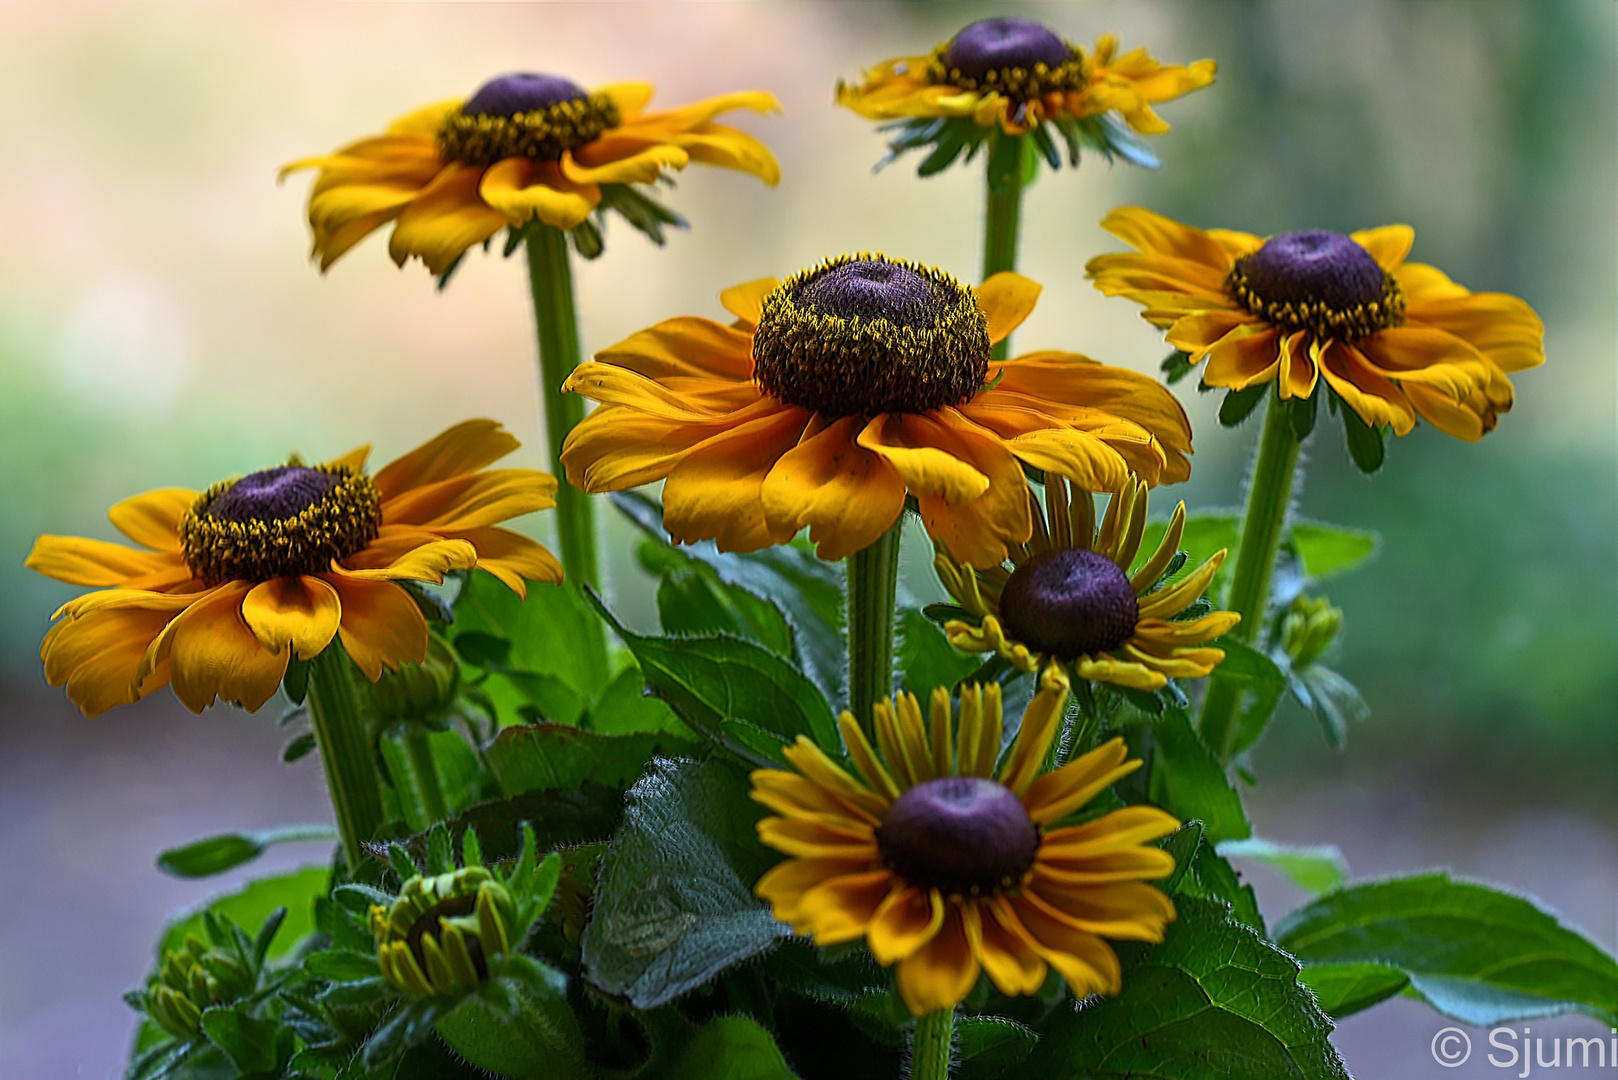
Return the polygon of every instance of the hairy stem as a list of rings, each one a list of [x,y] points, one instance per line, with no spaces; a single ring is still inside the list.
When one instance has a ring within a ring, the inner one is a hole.
[[[868,733],[871,729],[873,705],[892,693],[894,622],[899,550],[903,516],[876,542],[847,558],[849,661],[849,709]]]
[[[1023,180],[1022,172],[1023,136],[1009,136],[999,132],[994,138],[986,165],[986,198],[983,279],[1016,268]],[[1004,360],[1009,354],[1009,337],[996,344],[991,353],[991,359]]]
[[[953,1054],[954,1008],[936,1010],[917,1019],[913,1038],[910,1069],[911,1080],[949,1080]]]
[[[322,761],[350,873],[367,857],[363,843],[372,838],[384,817],[374,753],[353,674],[353,665],[338,641],[333,641],[312,661],[308,686],[309,714]]]

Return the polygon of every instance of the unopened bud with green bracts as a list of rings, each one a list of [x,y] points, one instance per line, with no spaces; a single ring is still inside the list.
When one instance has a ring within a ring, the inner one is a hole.
[[[463,868],[453,867],[448,831],[439,825],[430,833],[428,849],[429,874],[420,874],[404,850],[395,844],[389,856],[404,882],[391,905],[373,904],[368,912],[380,971],[391,985],[409,995],[442,997],[473,989],[488,981],[518,948],[552,897],[560,867],[555,855],[536,866],[534,832],[525,825],[522,853],[509,877],[484,867],[475,831],[467,830],[462,839]]]
[[[1281,621],[1280,638],[1284,650],[1295,668],[1303,668],[1318,660],[1331,645],[1341,628],[1343,617],[1341,609],[1332,606],[1327,598],[1314,599],[1301,595],[1294,599]]]
[[[472,989],[489,976],[489,962],[510,952],[517,907],[505,886],[483,867],[471,867],[429,877],[417,876],[406,881],[394,903],[386,908],[376,904],[370,910],[371,928],[377,942],[377,960],[384,976],[396,988],[415,995],[448,995],[459,989]]]
[[[249,939],[240,928],[211,912],[205,913],[203,926],[207,941],[188,933],[179,947],[166,951],[146,991],[128,998],[164,1031],[182,1040],[197,1039],[201,1034],[202,1013],[211,1007],[229,1004],[257,991],[264,954],[285,913],[284,907],[273,913],[262,926],[256,940]]]
[[[425,658],[419,663],[402,662],[393,670],[385,668],[370,692],[376,719],[386,726],[408,721],[419,721],[431,724],[442,719],[453,703],[460,685],[459,661],[452,646],[438,634],[430,632]]]

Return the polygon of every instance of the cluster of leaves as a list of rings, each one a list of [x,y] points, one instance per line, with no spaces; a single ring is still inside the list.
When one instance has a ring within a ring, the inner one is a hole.
[[[782,750],[799,736],[841,754],[834,717],[844,698],[843,572],[795,544],[744,556],[670,544],[653,503],[630,495],[615,502],[642,533],[640,563],[659,577],[657,632],[629,630],[593,594],[560,587],[533,588],[524,602],[482,573],[464,577],[455,596],[420,599],[458,664],[451,697],[433,708],[426,746],[444,783],[445,818],[427,817],[397,726],[375,731],[392,816],[366,862],[265,878],[169,928],[164,952],[200,934],[246,964],[235,994],[204,1002],[195,1034],[144,1024],[130,1075],[140,1080],[238,1076],[370,1080],[493,1075],[755,1080],[899,1076],[914,1021],[862,943],[821,949],[792,936],[752,891],[779,855],[758,843],[748,772],[783,764]],[[1152,695],[1079,684],[1052,766],[1118,734],[1146,764],[1079,813],[1151,801],[1187,823],[1163,842],[1177,866],[1163,886],[1179,913],[1160,945],[1119,945],[1124,991],[1116,998],[1077,1004],[1053,975],[1038,995],[1010,999],[980,979],[957,1021],[957,1077],[1346,1077],[1329,1037],[1334,1020],[1403,991],[1464,1022],[1487,1022],[1573,1010],[1618,1023],[1618,964],[1529,901],[1437,875],[1353,886],[1335,849],[1288,848],[1253,836],[1228,767],[1199,737],[1185,692],[1173,684]],[[486,863],[519,901],[511,954],[485,957],[480,983],[441,997],[414,997],[383,978],[368,915],[414,874],[450,874]],[[1286,537],[1276,610],[1255,648],[1231,642],[1217,675],[1245,692],[1239,749],[1252,745],[1287,692],[1316,710],[1347,708],[1313,651],[1296,667],[1280,643],[1282,612],[1310,582],[1350,568],[1374,551],[1372,536],[1303,522]],[[893,682],[922,695],[969,680],[1001,683],[1010,741],[1034,681],[1003,664],[955,652],[929,613],[909,606],[900,611]],[[171,873],[213,874],[308,830],[213,837],[161,857]],[[1271,931],[1236,866],[1255,862],[1273,867],[1318,896]],[[1189,518],[1172,577],[1236,541],[1234,518],[1216,514]],[[604,653],[585,630],[600,619],[623,646]],[[148,1014],[163,971],[130,1003]],[[1155,524],[1141,547],[1153,550],[1164,526]],[[264,925],[255,940],[235,926]]]

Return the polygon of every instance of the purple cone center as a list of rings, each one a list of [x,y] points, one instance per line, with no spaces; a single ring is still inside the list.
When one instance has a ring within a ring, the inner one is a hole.
[[[1336,311],[1346,311],[1383,300],[1385,275],[1381,266],[1364,248],[1347,236],[1326,231],[1312,230],[1275,235],[1241,264],[1240,271],[1252,291],[1269,303],[1322,304]]]
[[[1039,834],[1020,799],[1007,787],[984,777],[944,777],[918,784],[899,797],[885,817],[878,834],[879,847],[889,868],[912,884],[954,895],[993,891],[1015,886],[1034,859],[1039,843]]]
[[[1072,59],[1072,51],[1059,35],[1040,23],[1030,20],[1011,17],[994,17],[976,22],[962,29],[952,40],[942,58],[945,65],[975,79],[981,78],[990,71],[1017,68],[1031,70],[1038,62],[1054,68]]]
[[[1139,618],[1138,600],[1126,573],[1108,557],[1086,549],[1056,549],[1033,558],[1016,569],[1006,583],[1000,599],[1000,621],[1009,636],[1037,651],[1068,660],[1116,649],[1131,637]]]
[[[342,483],[339,477],[316,469],[290,465],[259,471],[244,477],[213,499],[206,509],[207,517],[232,522],[269,522],[293,517],[314,504]]]
[[[462,113],[469,116],[488,115],[510,117],[519,114],[548,108],[563,102],[585,100],[588,96],[585,90],[568,79],[545,74],[527,73],[512,73],[495,77],[484,84],[463,104]]]
[[[858,260],[839,265],[804,284],[797,298],[799,302],[822,314],[848,319],[884,319],[896,325],[919,329],[932,327],[941,313],[941,305],[934,286],[928,279],[904,267],[877,260]]]

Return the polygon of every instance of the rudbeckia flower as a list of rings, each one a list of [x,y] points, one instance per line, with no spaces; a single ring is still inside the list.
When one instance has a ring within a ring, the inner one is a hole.
[[[1241,621],[1236,613],[1219,611],[1180,621],[1175,618],[1199,601],[1225,559],[1224,549],[1177,583],[1166,579],[1179,568],[1178,547],[1184,528],[1184,503],[1179,503],[1155,552],[1130,574],[1143,538],[1148,499],[1145,485],[1132,476],[1114,491],[1098,528],[1091,494],[1051,477],[1046,486],[1049,518],[1031,498],[1034,532],[1030,541],[1011,550],[1010,565],[975,570],[956,561],[945,548],[937,552],[934,565],[947,592],[976,622],[950,618],[944,630],[952,645],[967,652],[993,652],[1028,673],[1054,660],[1081,678],[1150,692],[1164,686],[1168,678],[1205,678],[1225,657],[1222,649],[1205,646]]]
[[[307,210],[322,271],[367,235],[390,221],[396,221],[388,249],[397,264],[419,256],[433,274],[443,274],[466,250],[507,227],[518,228],[533,219],[566,231],[585,226],[592,211],[612,207],[661,244],[661,225],[680,220],[629,186],[654,184],[667,168],[681,169],[692,160],[749,172],[773,185],[780,178],[777,163],[764,144],[739,130],[712,122],[717,115],[743,107],[764,113],[779,108],[775,97],[762,91],[727,94],[673,110],[645,112],[654,89],[644,82],[618,83],[590,93],[567,79],[550,75],[521,73],[492,78],[469,98],[432,104],[395,120],[385,133],[357,141],[332,154],[301,159],[282,167],[281,175],[304,168],[319,168]]]
[[[720,300],[737,319],[728,327],[702,318],[673,318],[631,337],[578,367],[564,387],[603,403],[570,434],[562,456],[570,483],[592,492],[619,490],[663,479],[664,525],[678,543],[714,538],[724,550],[748,551],[786,542],[806,525],[822,559],[838,559],[869,546],[892,526],[913,494],[927,529],[972,565],[995,565],[1031,531],[1023,464],[1100,488],[1115,486],[1133,469],[1152,482],[1175,482],[1189,475],[1190,430],[1182,407],[1156,379],[1054,350],[991,362],[990,346],[1008,335],[1032,310],[1041,288],[1014,273],[1001,273],[972,290],[938,269],[864,253],[833,259],[782,282],[766,279],[729,289]]]
[[[1146,843],[1173,832],[1178,824],[1169,814],[1145,804],[1115,810],[1079,826],[1061,822],[1141,765],[1116,738],[1052,772],[1040,772],[1061,721],[1069,687],[1062,674],[1047,671],[999,768],[1002,722],[998,684],[962,689],[958,732],[954,732],[948,691],[933,691],[928,725],[910,693],[876,704],[877,753],[848,712],[839,721],[855,771],[851,774],[805,737],[784,752],[793,769],[765,769],[752,772],[752,798],[778,813],[757,823],[761,842],[792,857],[762,875],[754,890],[780,919],[822,947],[865,939],[878,964],[895,965],[898,993],[916,1016],[956,1006],[973,989],[981,971],[1006,995],[1033,995],[1054,968],[1076,998],[1119,992],[1122,971],[1106,939],[1158,942],[1175,911],[1167,895],[1144,883],[1173,873],[1174,857]]]
[[[1511,408],[1514,390],[1507,375],[1544,363],[1542,322],[1524,300],[1498,293],[1471,293],[1431,266],[1404,261],[1415,239],[1411,227],[1395,225],[1343,235],[1320,231],[1293,232],[1266,238],[1228,230],[1201,231],[1137,207],[1112,212],[1101,224],[1141,253],[1098,256],[1086,268],[1102,293],[1126,296],[1146,306],[1144,318],[1167,331],[1166,340],[1196,364],[1206,360],[1203,384],[1236,390],[1276,381],[1281,399],[1309,399],[1321,380],[1368,425],[1408,434],[1419,416],[1451,436],[1473,442],[1495,427],[1499,414]]]
[[[1161,65],[1142,48],[1117,56],[1118,38],[1103,34],[1090,52],[1075,46],[1041,23],[1016,17],[995,17],[973,23],[926,55],[889,59],[866,73],[860,85],[838,84],[837,102],[872,120],[891,121],[902,133],[891,144],[893,155],[927,144],[938,148],[921,169],[924,175],[944,169],[966,147],[973,152],[995,129],[1011,136],[1034,132],[1038,147],[1054,169],[1061,160],[1043,124],[1052,123],[1066,141],[1071,162],[1076,165],[1082,144],[1150,166],[1157,162],[1129,133],[1160,134],[1171,129],[1150,107],[1210,84],[1215,76],[1215,62],[1205,59],[1187,66]]]
[[[124,500],[108,512],[113,524],[141,549],[94,539],[40,536],[25,564],[50,578],[101,589],[63,604],[40,649],[47,679],[91,717],[172,684],[177,698],[198,713],[219,698],[254,711],[275,694],[293,653],[311,660],[336,638],[371,682],[401,661],[422,662],[428,646],[428,626],[402,580],[441,582],[448,570],[483,568],[524,596],[525,580],[558,582],[562,569],[544,546],[496,524],[553,505],[555,479],[528,468],[479,471],[520,445],[493,420],[474,420],[457,425],[369,477],[363,472],[368,446],[313,467],[298,460],[215,485],[204,492],[167,488]]]

